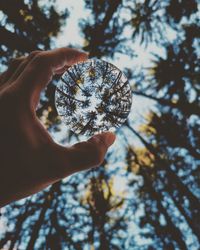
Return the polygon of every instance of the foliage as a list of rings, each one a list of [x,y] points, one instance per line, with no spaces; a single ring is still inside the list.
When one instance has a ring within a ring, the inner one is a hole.
[[[97,59],[79,63],[69,68],[63,75],[56,89],[55,99],[58,112],[64,122],[71,130],[77,134],[93,135],[94,133],[106,131],[121,126],[127,118],[131,108],[132,91],[126,78],[119,69],[105,61]],[[117,101],[121,98],[121,102]]]
[[[133,98],[140,98],[142,107],[148,99],[148,112],[140,114],[138,120],[134,122],[134,106],[127,122],[117,132],[118,139],[112,151],[108,154],[104,163],[98,168],[75,175],[54,185],[46,190],[25,200],[14,203],[5,208],[6,228],[0,238],[0,248],[13,249],[128,249],[140,250],[145,249],[199,249],[200,237],[200,189],[199,176],[200,154],[200,119],[199,106],[200,79],[199,48],[200,40],[199,5],[198,1],[174,0],[99,0],[89,1],[85,0],[85,8],[90,11],[89,18],[80,19],[79,23],[85,43],[83,47],[93,57],[117,60],[119,54],[125,54],[133,66],[124,69],[133,88]],[[56,11],[54,0],[48,7],[39,5],[37,1],[13,1],[10,5],[8,0],[0,3],[4,17],[0,20],[1,64],[6,64],[11,56],[20,55],[35,49],[46,49],[54,47],[52,37],[56,37],[67,13],[59,15]],[[53,134],[60,128],[59,119],[55,111],[53,96],[55,88],[51,83],[41,99],[38,115],[46,126]],[[147,67],[141,66],[136,73],[134,63],[137,53],[134,46],[139,44],[146,51],[151,50],[152,60]],[[77,138],[73,133],[63,134],[62,142],[73,143]],[[71,113],[76,109],[76,104],[71,100]],[[75,95],[79,85],[70,93]],[[159,52],[161,47],[163,52]]]

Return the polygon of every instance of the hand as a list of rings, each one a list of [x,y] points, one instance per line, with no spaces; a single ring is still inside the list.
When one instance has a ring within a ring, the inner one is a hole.
[[[32,52],[29,56],[16,59],[13,61],[7,71],[0,75],[0,207],[5,205],[12,201],[31,195],[73,173],[93,167],[98,166],[103,160],[108,147],[115,141],[115,135],[109,132],[96,135],[87,141],[82,142],[66,148],[55,143],[37,118],[35,110],[39,101],[40,93],[45,86],[49,83],[53,75],[62,73],[69,66],[79,61],[87,60],[87,55],[74,49],[66,48],[62,48],[49,51],[38,51]]]

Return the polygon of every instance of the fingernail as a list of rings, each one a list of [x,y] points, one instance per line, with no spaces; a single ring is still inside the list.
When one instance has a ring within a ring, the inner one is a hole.
[[[87,52],[81,49],[77,49],[80,51],[78,52],[85,53],[83,54],[89,55],[89,52]]]
[[[110,132],[106,132],[102,133],[105,135],[105,143],[109,146],[111,146],[114,142],[116,138],[116,135],[114,133]]]

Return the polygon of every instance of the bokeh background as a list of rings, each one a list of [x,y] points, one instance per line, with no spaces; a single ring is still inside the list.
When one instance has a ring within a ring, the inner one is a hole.
[[[31,51],[39,49],[45,50],[63,46],[75,47],[89,52],[91,57],[101,58],[118,66],[127,76],[131,85],[133,94],[133,103],[131,113],[126,123],[116,131],[117,140],[108,153],[102,165],[92,170],[75,174],[37,194],[4,207],[0,221],[0,249],[8,250],[45,250],[73,249],[88,250],[142,250],[165,249],[196,250],[200,249],[200,138],[200,5],[199,0],[58,0],[0,0],[0,71],[2,72],[7,68],[10,59],[27,54]],[[55,110],[54,97],[55,89],[58,79],[54,79],[42,93],[40,104],[37,110],[38,117],[57,142],[67,146],[84,139],[74,134],[63,125]]]

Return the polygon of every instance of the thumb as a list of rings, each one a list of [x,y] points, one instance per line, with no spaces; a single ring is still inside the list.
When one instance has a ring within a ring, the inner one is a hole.
[[[106,153],[109,147],[114,143],[115,139],[115,134],[109,132],[105,132],[94,136],[87,141],[80,142],[68,148],[61,146],[56,144],[56,148],[54,150],[54,154],[56,157],[56,165],[55,167],[60,179],[65,177],[76,172],[88,169],[100,165],[103,161]]]

